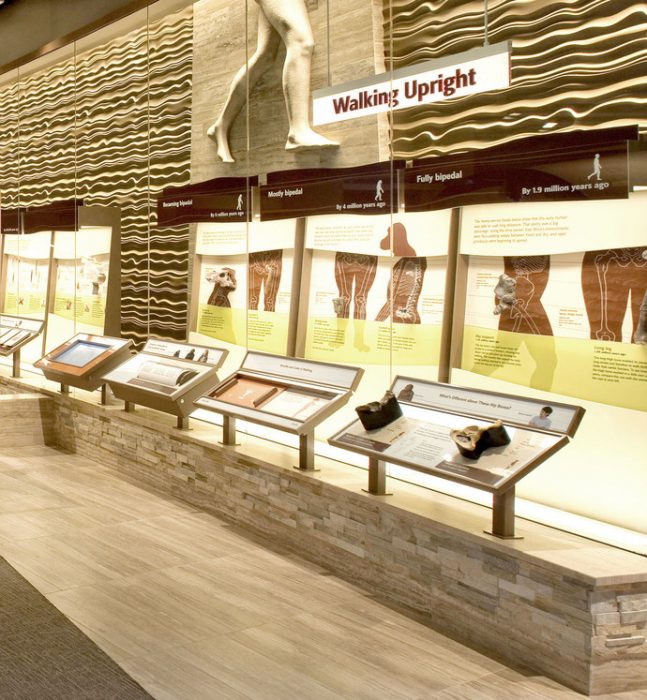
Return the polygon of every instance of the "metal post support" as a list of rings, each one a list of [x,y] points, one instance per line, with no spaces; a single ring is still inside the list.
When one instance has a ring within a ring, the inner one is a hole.
[[[134,412],[135,408],[133,403],[129,401],[125,401],[124,404],[124,411],[130,413]]]
[[[182,430],[189,430],[189,422],[190,420],[188,416],[186,417],[177,417],[177,429]]]
[[[101,405],[108,405],[109,399],[109,390],[107,384],[103,384],[101,387]]]
[[[493,495],[492,530],[487,533],[503,539],[523,539],[515,536],[515,488],[513,487],[502,493]]]
[[[19,348],[17,351],[13,353],[12,360],[12,378],[21,378],[21,358],[20,360],[21,353]]]
[[[236,419],[231,416],[224,415],[223,418],[223,427],[222,425],[223,435],[222,440],[220,444],[225,445],[234,446],[238,444],[236,441]]]
[[[60,388],[60,392],[63,394],[70,394],[70,386],[65,384],[61,383]]]
[[[375,495],[393,495],[386,491],[386,464],[384,461],[371,457],[369,458],[368,475],[368,489],[364,489],[365,492]]]
[[[294,467],[302,471],[316,471],[314,463],[314,448],[315,444],[314,433],[310,432],[310,433],[299,435],[299,462],[298,467]]]

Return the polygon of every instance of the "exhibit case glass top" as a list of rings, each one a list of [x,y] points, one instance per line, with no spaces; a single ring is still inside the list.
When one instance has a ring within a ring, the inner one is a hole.
[[[23,346],[41,333],[43,329],[44,322],[39,320],[4,314],[0,314],[0,356],[5,356],[13,354]]]
[[[111,387],[116,397],[128,402],[139,404],[176,415],[187,416],[194,410],[193,399],[218,382],[217,371],[227,356],[227,350],[154,339],[149,339],[141,352],[133,356],[121,365],[105,375],[104,379]]]
[[[329,439],[333,446],[360,453],[369,457],[466,484],[491,492],[505,491],[553,454],[568,443],[568,436],[574,435],[584,412],[580,407],[546,402],[514,396],[475,390],[406,377],[397,376],[390,388],[400,406],[403,414],[381,427],[367,431],[360,420],[354,421]],[[485,441],[481,451],[466,451],[481,439]]]
[[[252,421],[263,425],[297,434],[307,433],[347,402],[362,376],[363,370],[359,368],[304,360],[249,351],[240,368],[224,380],[210,392],[196,401],[197,406],[228,416]]]
[[[129,356],[132,340],[84,333],[79,333],[51,351],[35,363],[36,367],[42,370],[45,376],[50,380],[88,390],[94,390],[102,384],[102,375],[108,370],[122,362]]]

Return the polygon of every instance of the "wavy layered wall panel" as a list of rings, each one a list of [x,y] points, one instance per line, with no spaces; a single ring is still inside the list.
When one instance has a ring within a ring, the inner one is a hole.
[[[192,12],[191,8],[30,76],[0,92],[0,188],[3,206],[45,204],[58,198],[81,198],[86,204],[119,206],[121,213],[122,239],[122,332],[140,342],[149,335],[173,338],[185,338],[187,315],[188,227],[167,229],[156,226],[155,197],[164,187],[188,184],[190,175],[192,41]]]
[[[489,43],[512,41],[512,80],[510,88],[394,113],[393,135],[395,156],[410,158],[443,154],[497,144],[525,136],[577,129],[639,123],[642,131],[647,130],[647,3],[627,0],[489,0]],[[484,2],[452,0],[384,0],[385,45],[387,64],[391,58],[395,68],[483,46]]]

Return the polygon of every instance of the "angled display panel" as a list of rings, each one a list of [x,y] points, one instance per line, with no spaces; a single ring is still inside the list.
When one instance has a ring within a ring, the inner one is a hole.
[[[104,384],[103,375],[123,362],[131,354],[132,340],[90,334],[80,333],[48,353],[35,364],[43,373],[47,379],[60,383],[65,388],[70,386],[93,392]]]
[[[178,428],[188,428],[187,418],[195,409],[193,403],[196,398],[204,393],[218,382],[217,372],[227,356],[227,350],[194,345],[156,340],[149,340],[142,351],[105,375],[104,379],[108,384],[117,398],[126,402],[126,410],[131,410],[133,403],[178,416]]]
[[[210,392],[196,401],[197,406],[225,416],[223,443],[235,444],[235,419],[241,419],[298,435],[300,439],[300,469],[314,469],[314,428],[347,403],[361,378],[364,371],[358,368],[304,360],[254,352],[248,352],[239,370],[229,376]]]

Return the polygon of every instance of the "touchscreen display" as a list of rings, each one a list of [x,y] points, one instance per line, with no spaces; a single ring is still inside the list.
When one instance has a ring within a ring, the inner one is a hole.
[[[86,365],[110,348],[112,346],[85,341],[77,341],[57,355],[51,358],[52,361],[76,367],[82,367]]]

